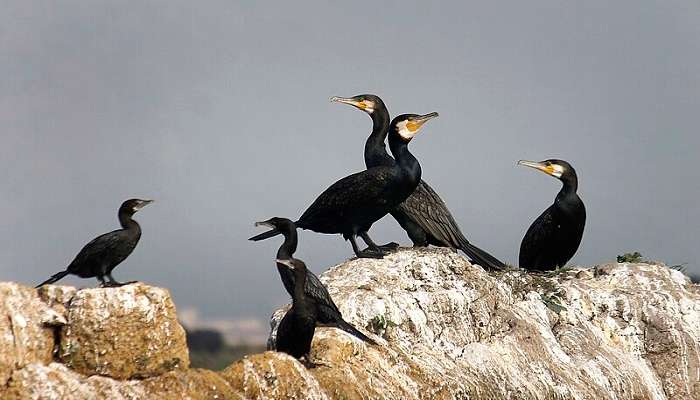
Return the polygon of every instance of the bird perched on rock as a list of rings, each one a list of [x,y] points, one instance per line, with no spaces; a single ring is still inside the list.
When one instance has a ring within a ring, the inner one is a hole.
[[[581,242],[584,230],[586,218],[586,210],[583,202],[577,193],[578,183],[576,171],[568,162],[557,159],[550,159],[539,162],[520,160],[517,164],[536,169],[556,178],[562,182],[562,187],[557,195],[553,204],[548,208],[532,223],[521,242],[519,260],[520,267],[529,270],[553,270],[563,267],[575,254]]]
[[[82,278],[97,277],[103,287],[121,286],[128,283],[121,283],[112,278],[112,270],[129,256],[135,248],[141,238],[141,226],[132,218],[134,214],[153,202],[153,200],[129,199],[122,203],[118,211],[118,218],[122,228],[97,237],[83,247],[75,258],[65,270],[57,273],[47,280],[35,287],[38,287],[55,282],[69,274],[77,275]]]
[[[475,263],[489,270],[502,270],[507,268],[502,262],[487,252],[471,243],[467,240],[444,202],[439,196],[425,181],[421,180],[412,194],[390,213],[406,232],[416,247],[422,247],[430,245],[460,249]],[[392,165],[396,162],[386,151],[385,140],[389,131],[389,113],[382,99],[369,93],[348,98],[334,97],[330,101],[351,105],[368,114],[373,121],[373,129],[365,144],[364,151],[364,157],[367,168]]]
[[[379,247],[369,238],[368,231],[373,224],[391,211],[413,193],[421,178],[421,168],[419,162],[408,149],[408,145],[426,122],[439,115],[434,112],[425,115],[405,114],[397,116],[389,125],[389,145],[396,162],[389,165],[376,166],[341,179],[333,184],[322,193],[317,198],[294,224],[299,228],[312,230],[321,233],[339,233],[351,243],[354,252],[358,257],[381,258],[386,254],[386,250]],[[249,239],[256,241],[266,239],[281,233],[274,229]],[[357,234],[363,239],[370,248],[361,251],[356,242]]]
[[[307,271],[305,264],[301,260],[295,259],[277,259],[277,264],[289,269],[293,274],[295,278],[294,287],[292,298],[292,306],[287,312],[278,326],[276,340],[276,350],[282,352],[289,354],[296,358],[300,358],[304,357],[309,362],[311,362],[309,355],[317,321],[317,308],[314,300],[310,298],[306,295],[305,290]]]
[[[323,284],[313,272],[306,270],[304,290],[305,296],[313,301],[316,308],[317,321],[321,325],[335,327],[371,344],[377,344],[373,340],[361,332],[348,322],[344,320],[341,313]],[[290,296],[294,296],[295,286],[297,282],[296,271],[279,260],[294,260],[293,256],[297,249],[298,239],[296,227],[292,221],[286,218],[274,217],[266,221],[256,222],[255,226],[265,226],[280,232],[284,237],[284,241],[278,250],[276,257],[277,269],[284,286]]]

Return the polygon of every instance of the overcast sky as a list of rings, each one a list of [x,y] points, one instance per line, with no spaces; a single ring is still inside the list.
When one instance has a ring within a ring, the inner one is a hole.
[[[529,225],[552,201],[561,184],[546,175],[515,165],[518,159],[564,158],[576,167],[588,216],[583,242],[572,263],[585,265],[606,262],[629,250],[672,264],[688,263],[688,269],[700,273],[700,182],[697,163],[700,141],[700,1],[494,1],[449,3],[352,1],[329,2],[139,1],[3,1],[0,16],[0,217],[0,279],[35,284],[64,267],[92,237],[117,228],[116,209],[128,197],[154,198],[157,202],[137,215],[144,232],[138,248],[114,273],[119,280],[140,280],[171,289],[180,308],[194,307],[210,318],[265,318],[287,298],[272,261],[280,238],[254,244],[245,239],[258,232],[252,222],[274,216],[298,217],[322,190],[339,178],[364,168],[361,150],[372,126],[369,118],[354,108],[329,102],[329,97],[371,93],[381,95],[392,114],[438,111],[441,117],[427,125],[411,145],[423,168],[423,178],[440,193],[469,239],[507,262],[516,263],[520,240]],[[304,231],[297,255],[318,273],[353,255],[343,238]],[[411,243],[394,221],[386,217],[371,229],[376,242]],[[66,284],[94,286],[97,280],[63,279]]]

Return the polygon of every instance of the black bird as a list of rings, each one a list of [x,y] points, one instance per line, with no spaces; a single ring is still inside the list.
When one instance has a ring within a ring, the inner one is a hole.
[[[440,197],[425,181],[421,180],[414,192],[395,209],[390,213],[405,231],[416,247],[423,247],[431,245],[462,250],[471,260],[487,269],[503,270],[507,268],[503,263],[485,251],[470,243],[463,234],[446,205]],[[373,129],[365,144],[364,153],[366,168],[394,165],[395,161],[386,151],[385,142],[389,128],[389,113],[383,101],[377,95],[365,94],[349,98],[333,97],[331,101],[338,102],[351,105],[367,113],[373,121]]]
[[[553,270],[564,266],[573,256],[577,251],[583,235],[586,217],[585,206],[576,192],[578,185],[577,175],[573,167],[566,161],[555,159],[549,159],[541,162],[520,160],[518,164],[537,169],[560,180],[563,184],[562,188],[557,195],[553,204],[542,213],[532,224],[527,231],[521,243],[519,261],[520,267],[530,270]]]
[[[135,248],[141,236],[141,229],[138,223],[131,217],[154,200],[128,199],[119,207],[118,218],[122,228],[97,237],[83,247],[76,257],[65,270],[57,273],[47,280],[35,287],[38,287],[55,282],[69,274],[77,275],[82,278],[97,277],[103,287],[121,286],[128,283],[121,283],[115,280],[111,274],[112,270],[129,256]],[[106,276],[109,281],[104,281]]]
[[[425,122],[439,115],[435,112],[424,115],[406,114],[398,116],[391,122],[389,130],[389,147],[397,161],[391,165],[376,166],[340,179],[323,192],[307,209],[295,224],[299,228],[312,230],[316,232],[329,234],[340,233],[345,239],[350,241],[354,252],[359,257],[381,258],[387,253],[372,241],[367,232],[373,224],[391,211],[402,202],[414,191],[420,180],[421,170],[419,162],[409,151],[408,144],[418,132]],[[274,229],[249,239],[256,241],[266,239],[281,233]],[[370,249],[360,251],[356,242],[357,234],[364,239]]]
[[[304,291],[306,296],[314,301],[317,308],[317,318],[320,325],[335,327],[347,332],[368,343],[375,344],[376,342],[361,332],[349,323],[344,320],[341,313],[323,284],[313,272],[307,270]],[[294,296],[296,276],[286,265],[279,262],[279,260],[294,260],[293,256],[297,248],[298,241],[296,227],[292,221],[286,218],[274,217],[266,221],[256,222],[255,226],[264,226],[272,228],[284,235],[284,241],[276,254],[278,272],[286,290],[290,296]]]
[[[295,259],[277,259],[277,265],[288,269],[295,276],[295,282],[292,297],[293,301],[292,306],[285,315],[281,321],[278,327],[276,339],[276,350],[282,352],[289,354],[296,358],[300,358],[305,357],[308,362],[310,362],[309,354],[317,320],[317,309],[314,301],[305,295],[305,284],[307,276],[307,270],[305,265],[301,260]]]

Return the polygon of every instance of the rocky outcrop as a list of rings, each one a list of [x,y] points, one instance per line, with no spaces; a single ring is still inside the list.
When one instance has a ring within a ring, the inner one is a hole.
[[[98,374],[119,379],[142,378],[156,376],[177,369],[186,369],[189,365],[189,357],[184,330],[177,320],[176,310],[167,290],[147,286],[142,284],[131,284],[116,289],[110,288],[85,289],[79,291],[72,297],[67,315],[67,322],[60,332],[60,343],[59,356],[62,362],[76,371],[86,375]]]
[[[474,399],[700,399],[700,288],[681,273],[661,265],[635,264],[608,264],[589,269],[573,269],[556,274],[528,274],[518,271],[490,275],[447,249],[400,250],[383,260],[353,260],[332,268],[322,278],[348,321],[375,331],[383,340],[381,346],[368,346],[337,330],[320,328],[314,340],[312,357],[326,365],[305,372],[299,379],[314,379],[321,386],[323,397],[314,390],[309,392],[309,398],[378,398],[401,399],[463,398]],[[245,389],[244,394],[254,398],[275,398],[264,391],[260,394]],[[266,368],[276,370],[277,362],[267,362]],[[250,368],[247,374],[252,377],[256,369]],[[285,381],[275,383],[286,388]]]
[[[51,361],[54,345],[54,332],[50,324],[66,323],[61,314],[57,313],[45,303],[40,301],[36,290],[13,283],[0,283],[0,387],[4,386],[10,377],[13,370],[21,368],[32,363],[47,363]]]
[[[188,370],[189,358],[184,329],[178,322],[174,305],[167,290],[152,287],[138,283],[117,288],[76,289],[69,287],[48,285],[37,290],[12,283],[0,283],[0,399],[145,399],[158,398],[179,399],[184,394],[190,394],[193,399],[208,398],[201,393],[222,393],[220,398],[237,398],[227,395],[236,393],[215,373],[210,371]],[[126,380],[149,377],[154,379],[138,380]]]
[[[487,399],[700,399],[700,286],[691,284],[683,274],[662,265],[618,263],[548,274],[527,274],[521,271],[490,274],[447,249],[412,250],[402,249],[381,260],[355,259],[331,268],[321,276],[346,319],[374,337],[380,343],[372,347],[335,328],[318,328],[310,357],[317,367],[309,369],[292,357],[272,351],[251,355],[219,372],[190,369],[182,329],[167,291],[139,284],[118,288],[77,290],[59,286],[47,286],[38,291],[14,284],[0,284],[0,399]],[[278,312],[273,315],[273,328],[284,313]]]

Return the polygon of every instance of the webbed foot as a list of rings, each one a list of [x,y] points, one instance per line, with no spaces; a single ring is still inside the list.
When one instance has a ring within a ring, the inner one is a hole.
[[[382,259],[386,254],[386,253],[380,250],[365,249],[356,253],[357,258],[367,258]]]
[[[378,246],[380,250],[385,251],[390,251],[398,249],[400,245],[398,243],[394,242],[391,242],[386,244]]]
[[[119,287],[131,284],[137,283],[138,281],[119,282],[117,281],[111,281],[107,282],[104,282],[99,286],[104,288],[115,287]]]

